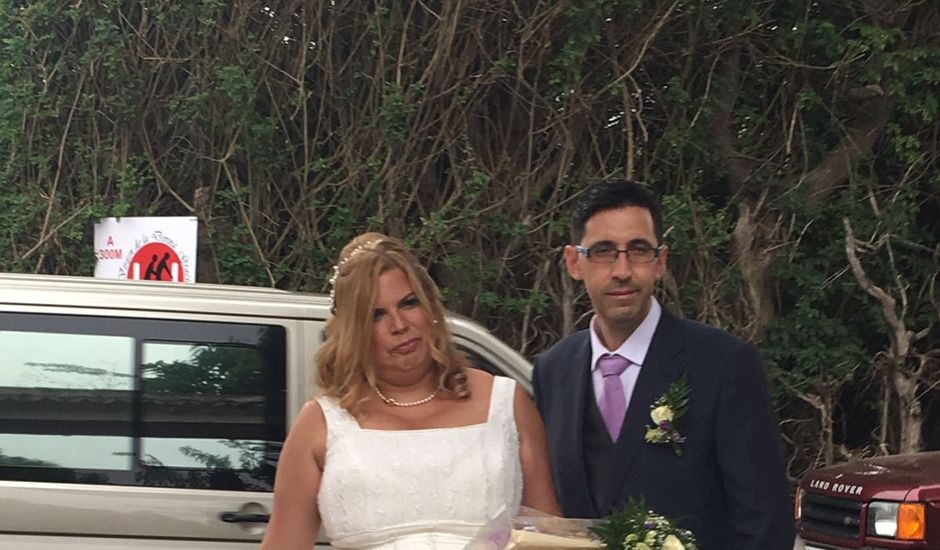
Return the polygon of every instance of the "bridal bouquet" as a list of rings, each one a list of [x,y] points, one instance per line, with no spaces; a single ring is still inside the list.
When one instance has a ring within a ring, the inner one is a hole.
[[[690,531],[676,527],[665,517],[648,510],[643,501],[637,502],[631,500],[623,510],[610,515],[602,519],[591,530],[601,539],[606,550],[697,550],[695,539]]]

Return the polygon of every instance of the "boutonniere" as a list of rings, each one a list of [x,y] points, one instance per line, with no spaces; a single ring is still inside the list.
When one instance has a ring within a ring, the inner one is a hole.
[[[689,391],[686,372],[670,386],[665,393],[654,402],[650,409],[650,416],[654,424],[646,426],[645,442],[655,444],[671,444],[676,456],[682,456],[681,444],[687,439],[678,431],[677,426],[686,412],[689,398]]]

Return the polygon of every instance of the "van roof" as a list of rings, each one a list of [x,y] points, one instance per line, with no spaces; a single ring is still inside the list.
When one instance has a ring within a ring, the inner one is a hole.
[[[268,316],[294,318],[324,319],[329,316],[330,302],[328,296],[279,290],[271,288],[201,283],[192,284],[146,281],[114,280],[86,277],[2,273],[0,277],[0,304],[64,306],[79,308],[98,308],[190,312],[217,312],[235,315]]]
[[[205,312],[209,311],[237,315],[268,315],[278,317],[313,319],[325,319],[330,316],[331,303],[328,295],[290,291],[265,287],[200,283],[179,283],[108,279],[80,276],[42,275],[30,274],[0,273],[0,304],[11,304],[85,307],[158,311]],[[463,324],[476,324],[471,320],[448,310],[448,317]]]

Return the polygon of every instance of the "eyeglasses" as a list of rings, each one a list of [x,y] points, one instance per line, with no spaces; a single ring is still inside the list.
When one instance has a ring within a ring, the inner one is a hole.
[[[575,246],[576,251],[593,263],[606,264],[614,263],[623,252],[631,263],[648,263],[659,257],[664,245],[653,247],[648,244],[639,243],[630,245],[625,249],[618,249],[610,243],[598,243],[589,248],[578,245]]]

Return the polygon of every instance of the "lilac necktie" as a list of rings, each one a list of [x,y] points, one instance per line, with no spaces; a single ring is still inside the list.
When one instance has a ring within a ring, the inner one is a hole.
[[[629,360],[619,355],[605,355],[598,359],[598,366],[603,376],[603,394],[599,401],[599,409],[611,438],[613,442],[617,441],[624,420],[626,409],[624,389],[620,376],[631,363]]]

